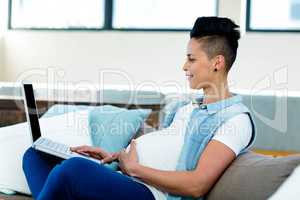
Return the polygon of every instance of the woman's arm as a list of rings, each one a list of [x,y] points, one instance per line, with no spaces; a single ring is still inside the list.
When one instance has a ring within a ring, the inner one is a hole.
[[[184,171],[180,172],[176,171],[167,171],[159,170],[151,168],[138,164],[136,150],[135,142],[131,143],[130,151],[127,154],[125,151],[121,152],[119,156],[120,166],[123,172],[127,173],[128,175],[136,177],[140,179],[144,182],[154,186],[162,190],[172,194],[184,196],[198,197],[202,196],[206,194],[221,175],[223,172],[235,158],[235,153],[228,147],[222,143],[217,141],[212,140],[207,146],[204,151],[200,158],[198,163],[196,169],[192,171]]]

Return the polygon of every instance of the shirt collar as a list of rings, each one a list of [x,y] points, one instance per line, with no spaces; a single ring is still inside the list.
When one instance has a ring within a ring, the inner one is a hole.
[[[218,101],[214,103],[206,104],[202,104],[203,100],[203,95],[196,96],[195,98],[192,98],[192,103],[193,105],[197,105],[199,109],[203,110],[207,110],[209,114],[213,114],[227,107],[234,105],[234,104],[242,102],[242,97],[241,95],[233,94],[233,96],[229,98],[219,101]]]

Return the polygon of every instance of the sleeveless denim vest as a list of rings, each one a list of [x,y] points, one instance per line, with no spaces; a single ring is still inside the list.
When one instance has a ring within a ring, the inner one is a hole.
[[[255,139],[255,127],[254,122],[248,109],[242,102],[242,97],[238,95],[234,95],[233,97],[214,103],[205,105],[201,104],[203,97],[199,96],[195,98],[196,102],[199,106],[193,109],[189,119],[184,138],[184,142],[179,159],[176,167],[176,171],[190,171],[195,169],[197,165],[199,159],[202,153],[207,145],[214,135],[215,131],[224,123],[231,118],[235,116],[243,113],[248,114],[252,125],[252,136],[250,141],[248,145],[243,149],[241,153],[246,151],[253,143]],[[192,101],[189,98],[188,100],[176,101],[169,104],[165,107],[165,115],[164,119],[162,123],[163,128],[167,127],[171,124],[178,109],[186,105]],[[169,194],[168,193],[167,200],[190,200],[194,198],[189,197],[177,196]],[[197,199],[203,199],[203,197]]]

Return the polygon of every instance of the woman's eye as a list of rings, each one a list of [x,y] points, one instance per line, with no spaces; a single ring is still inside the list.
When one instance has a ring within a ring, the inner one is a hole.
[[[190,62],[194,62],[195,60],[196,59],[188,58],[189,63]]]

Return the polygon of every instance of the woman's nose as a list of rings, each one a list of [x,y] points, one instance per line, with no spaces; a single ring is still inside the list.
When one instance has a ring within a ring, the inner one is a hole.
[[[182,69],[183,71],[187,71],[188,69],[187,62],[185,62],[182,67]]]

